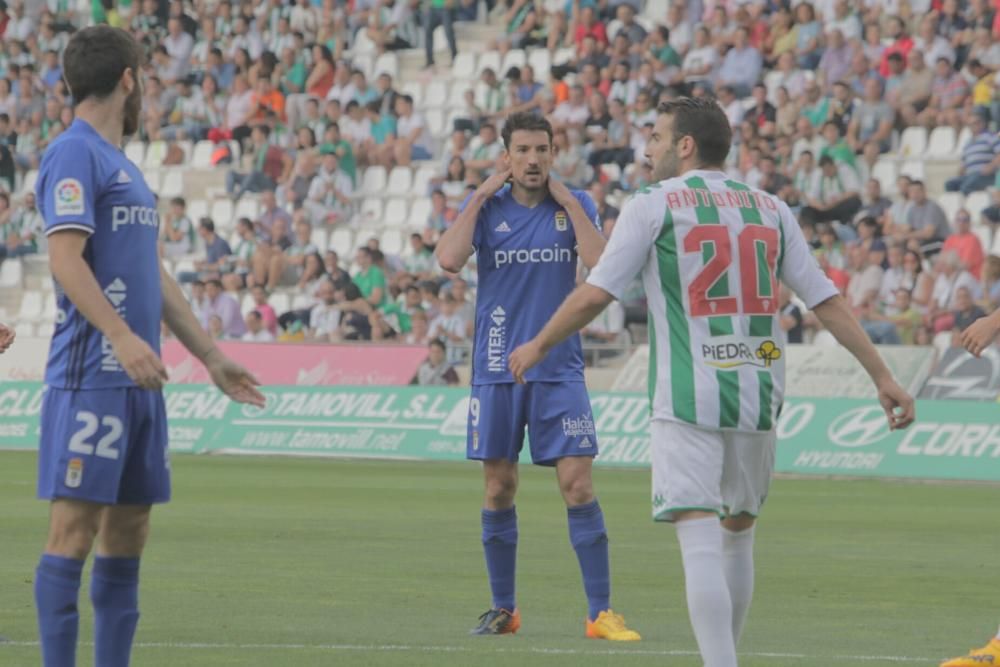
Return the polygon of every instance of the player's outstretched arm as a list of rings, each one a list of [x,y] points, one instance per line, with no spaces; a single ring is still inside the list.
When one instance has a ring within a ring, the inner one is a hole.
[[[12,344],[15,338],[15,333],[14,329],[0,323],[0,353],[5,352]]]
[[[525,381],[525,373],[540,362],[550,349],[581,329],[603,311],[615,298],[603,289],[584,283],[574,290],[539,333],[530,341],[520,346],[512,352],[509,358],[509,367],[516,381],[522,385]]]
[[[163,300],[163,317],[170,329],[182,344],[206,366],[215,384],[228,396],[237,402],[248,403],[262,407],[266,400],[256,387],[261,383],[248,371],[223,355],[212,339],[202,328],[190,307],[179,285],[165,270],[161,268],[161,280]]]
[[[852,313],[845,299],[838,295],[824,301],[812,309],[815,315],[843,346],[855,356],[869,374],[877,388],[879,400],[885,410],[892,429],[904,429],[915,420],[915,410],[913,398],[896,382],[891,373],[868,336]]]
[[[975,321],[962,332],[961,342],[967,351],[978,357],[996,338],[1000,331],[1000,309],[988,316]]]
[[[480,211],[487,200],[502,188],[511,175],[510,167],[496,172],[482,183],[468,199],[455,222],[440,238],[435,249],[435,256],[442,269],[451,273],[460,272],[473,252],[473,242],[476,225]]]
[[[132,332],[125,320],[118,314],[105,295],[91,269],[82,256],[88,237],[87,233],[74,229],[65,229],[53,232],[48,237],[50,270],[53,276],[78,311],[96,328],[103,333],[112,346],[113,352],[128,376],[141,388],[159,390],[167,379],[166,370],[155,351],[143,340]]]

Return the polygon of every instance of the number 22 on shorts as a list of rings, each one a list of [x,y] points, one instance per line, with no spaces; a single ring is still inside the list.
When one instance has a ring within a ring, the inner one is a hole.
[[[102,458],[117,460],[121,452],[115,447],[123,432],[123,425],[121,420],[117,417],[109,415],[100,418],[91,411],[78,411],[75,420],[83,425],[70,439],[68,450],[73,453],[85,455],[95,455]],[[94,445],[91,440],[102,427],[108,431]]]

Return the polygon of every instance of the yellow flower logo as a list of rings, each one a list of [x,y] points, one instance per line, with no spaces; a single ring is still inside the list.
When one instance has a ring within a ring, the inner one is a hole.
[[[775,345],[773,341],[767,340],[769,341],[764,341],[756,351],[756,357],[764,362],[765,367],[770,367],[773,362],[778,360],[781,358],[782,354],[781,350]]]

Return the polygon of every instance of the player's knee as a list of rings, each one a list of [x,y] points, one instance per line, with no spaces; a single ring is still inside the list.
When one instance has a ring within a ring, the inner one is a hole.
[[[77,517],[59,520],[54,517],[50,529],[45,551],[50,554],[76,559],[85,559],[92,549],[94,539],[98,531],[98,523],[96,518],[88,517]]]
[[[504,508],[512,505],[516,494],[517,486],[516,478],[512,476],[500,475],[492,476],[486,480],[486,495],[487,503],[493,507],[499,507]]]
[[[149,512],[109,517],[102,526],[99,537],[99,552],[103,555],[125,557],[138,557],[142,552],[149,533]]]
[[[742,513],[734,516],[728,516],[722,520],[722,526],[731,532],[742,532],[750,529],[754,526],[756,518],[752,515],[746,513]]]
[[[589,475],[580,474],[564,479],[560,480],[560,489],[565,501],[568,506],[573,506],[585,504],[591,502],[594,497],[592,481]]]

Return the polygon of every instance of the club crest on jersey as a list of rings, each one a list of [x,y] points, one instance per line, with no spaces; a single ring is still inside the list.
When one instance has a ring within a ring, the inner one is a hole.
[[[80,181],[74,178],[66,178],[57,182],[55,189],[55,216],[78,215],[82,215],[85,209],[84,206],[83,187]]]
[[[83,464],[82,458],[73,458],[68,461],[65,479],[65,486],[68,488],[77,488],[82,484]]]
[[[753,366],[761,368],[770,368],[774,362],[782,358],[782,351],[773,340],[768,339],[760,343],[758,347],[754,349],[744,341],[738,340],[709,341],[702,343],[701,348],[702,359],[707,365],[721,369],[729,369],[744,366]]]
[[[568,221],[567,214],[563,211],[557,211],[554,216],[555,227],[557,231],[566,231],[568,228]]]

